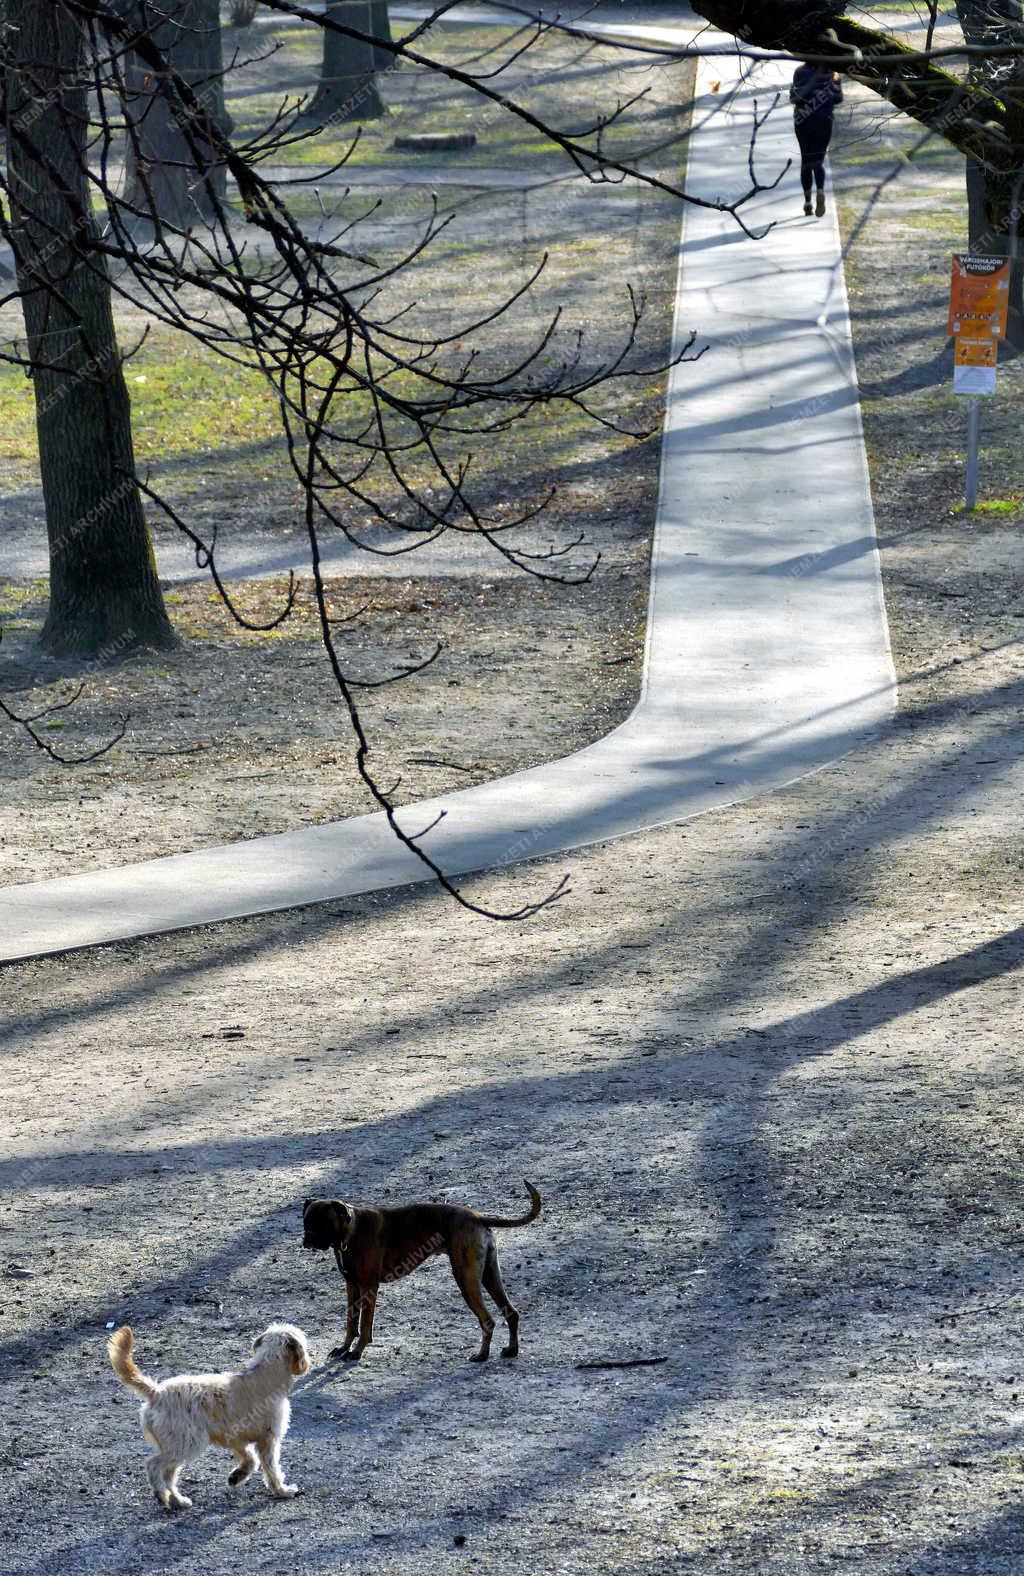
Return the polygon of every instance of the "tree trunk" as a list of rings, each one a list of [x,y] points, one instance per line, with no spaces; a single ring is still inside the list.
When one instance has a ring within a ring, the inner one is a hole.
[[[373,77],[378,57],[388,52],[374,49],[372,44],[349,38],[326,27],[323,31],[323,55],[320,84],[309,111],[309,117],[321,124],[368,120],[382,116],[386,112]],[[377,0],[329,0],[326,11],[327,19],[371,34],[382,9],[386,15],[386,5]]]
[[[370,8],[371,18],[370,29],[376,39],[392,40],[388,7],[388,0],[371,0]],[[375,46],[373,50],[373,59],[374,67],[377,72],[384,72],[393,68],[396,58],[390,51]]]
[[[982,249],[987,226],[986,187],[985,167],[973,159],[967,158],[965,170],[968,217],[968,233],[970,249],[978,251]]]
[[[170,65],[190,86],[203,106],[203,114],[186,117],[172,90],[135,57],[130,60],[126,76],[125,115],[129,130],[127,145],[127,202],[147,217],[126,218],[129,225],[144,226],[162,218],[180,229],[213,223],[226,195],[226,169],[215,157],[208,136],[213,125],[226,135],[232,124],[225,105],[223,86],[223,53],[218,0],[176,0],[174,5],[157,8],[144,0],[140,9],[151,37]]]
[[[40,640],[49,652],[107,659],[138,645],[167,647],[176,643],[164,607],[148,532],[135,479],[129,402],[114,330],[108,274],[101,258],[80,245],[96,236],[86,175],[87,102],[84,33],[59,0],[7,0],[13,57],[6,75],[6,133],[16,262],[30,357],[39,364],[33,374],[41,473],[50,550],[50,607]]]

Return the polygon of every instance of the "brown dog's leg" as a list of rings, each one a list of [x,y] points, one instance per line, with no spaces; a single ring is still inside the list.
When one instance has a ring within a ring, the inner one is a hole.
[[[457,1252],[453,1246],[450,1260],[454,1276],[467,1304],[479,1321],[482,1333],[482,1339],[479,1351],[471,1357],[470,1361],[485,1362],[489,1356],[494,1323],[483,1300],[481,1290],[481,1278],[485,1250],[478,1238],[466,1249]]]
[[[502,1349],[502,1357],[510,1358],[518,1355],[519,1349],[518,1337],[519,1321],[519,1313],[508,1297],[501,1275],[497,1249],[493,1241],[488,1246],[482,1277],[483,1285],[501,1311],[508,1327],[509,1337],[507,1345]]]
[[[329,1360],[342,1359],[349,1357],[352,1344],[356,1338],[358,1327],[358,1289],[353,1282],[346,1277],[347,1314],[346,1319],[346,1334],[344,1343],[340,1346],[333,1348],[329,1355]]]
[[[359,1323],[358,1339],[355,1346],[344,1354],[348,1360],[358,1360],[366,1346],[372,1343],[372,1330],[378,1287],[375,1285],[359,1287],[356,1301]]]

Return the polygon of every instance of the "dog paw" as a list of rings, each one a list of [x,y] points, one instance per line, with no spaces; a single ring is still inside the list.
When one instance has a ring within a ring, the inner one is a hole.
[[[328,1361],[334,1361],[345,1360],[351,1356],[350,1346],[342,1345],[331,1349],[328,1355]]]
[[[519,1354],[519,1350],[518,1346],[507,1346],[501,1349],[501,1356],[507,1359],[516,1358]]]
[[[178,1494],[168,1500],[167,1504],[167,1508],[172,1511],[192,1508],[193,1503],[191,1499],[185,1496]]]
[[[277,1489],[273,1490],[274,1497],[281,1499],[289,1499],[297,1496],[300,1492],[300,1486],[293,1484],[281,1484]]]
[[[489,1351],[481,1351],[472,1355],[468,1360],[474,1363],[483,1363],[489,1360]]]

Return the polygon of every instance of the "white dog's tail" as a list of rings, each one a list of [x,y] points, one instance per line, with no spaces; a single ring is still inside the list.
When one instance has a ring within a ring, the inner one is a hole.
[[[107,1349],[114,1371],[121,1382],[148,1400],[152,1400],[157,1392],[157,1383],[142,1373],[133,1360],[134,1336],[130,1327],[124,1326],[114,1332],[109,1340]]]

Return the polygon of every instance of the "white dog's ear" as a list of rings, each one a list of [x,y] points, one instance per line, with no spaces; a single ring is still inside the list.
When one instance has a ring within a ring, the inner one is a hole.
[[[292,1337],[288,1337],[285,1342],[285,1349],[290,1368],[293,1374],[300,1375],[306,1371],[308,1365],[305,1351],[301,1344]]]
[[[257,1351],[261,1347],[263,1340],[263,1334],[259,1334],[253,1341],[253,1351]]]

